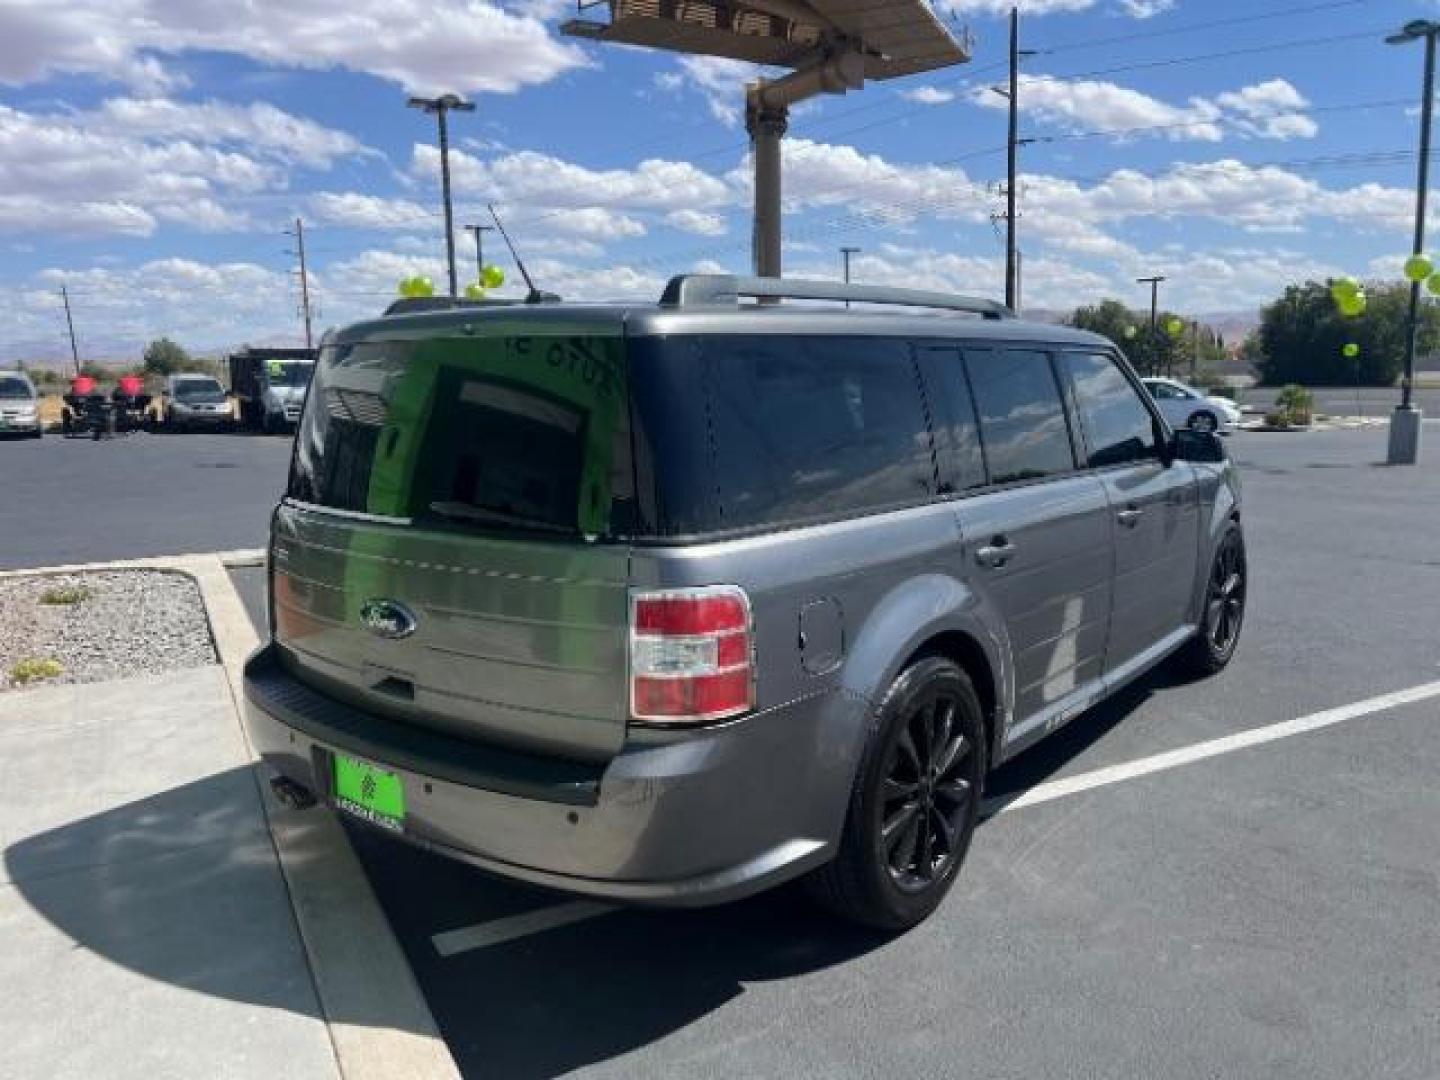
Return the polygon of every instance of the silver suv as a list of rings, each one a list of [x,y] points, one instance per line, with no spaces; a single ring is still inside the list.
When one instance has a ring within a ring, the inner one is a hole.
[[[271,639],[246,666],[247,725],[283,796],[302,805],[318,799],[405,839],[513,879],[620,900],[695,906],[739,897],[802,875],[834,910],[871,925],[902,929],[933,911],[955,879],[977,821],[986,774],[1172,654],[1194,671],[1218,672],[1235,651],[1248,590],[1237,478],[1216,435],[1169,429],[1123,358],[1100,336],[1019,321],[994,302],[902,290],[697,276],[674,279],[657,306],[535,305],[403,315],[355,326],[326,338],[297,436],[288,493],[274,514],[270,554]],[[850,310],[780,300],[852,301]]]

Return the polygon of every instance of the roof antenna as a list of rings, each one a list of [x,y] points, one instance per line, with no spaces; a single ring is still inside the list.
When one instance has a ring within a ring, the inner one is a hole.
[[[487,204],[487,208],[507,245],[519,271],[529,289],[529,293],[525,302],[531,304],[560,301],[560,297],[554,294],[540,291],[536,287],[497,213],[493,204]]]

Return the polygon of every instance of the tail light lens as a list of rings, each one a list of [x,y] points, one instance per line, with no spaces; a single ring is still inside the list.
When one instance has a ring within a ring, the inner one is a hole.
[[[631,710],[634,720],[659,725],[679,725],[712,722],[742,714],[754,708],[754,662],[750,604],[744,591],[731,585],[632,594],[630,632]]]

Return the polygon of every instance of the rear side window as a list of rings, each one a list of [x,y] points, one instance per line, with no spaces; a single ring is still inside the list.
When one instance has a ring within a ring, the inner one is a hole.
[[[375,342],[323,350],[296,442],[289,493],[293,498],[331,508],[498,531],[522,530],[600,538],[629,533],[635,500],[624,370],[619,338],[520,336],[412,342]]]
[[[896,340],[789,337],[717,337],[704,340],[705,370],[710,393],[721,528],[729,529],[776,526],[913,505],[934,495],[934,461],[925,412],[908,343]]]
[[[965,359],[979,420],[990,483],[1001,484],[1036,480],[1073,471],[1075,462],[1063,401],[1048,354],[1034,351],[999,349],[966,351]]]
[[[1158,448],[1153,417],[1133,385],[1111,356],[1104,354],[1072,354],[1064,354],[1063,360],[1073,385],[1091,467],[1104,467],[1157,458]]]

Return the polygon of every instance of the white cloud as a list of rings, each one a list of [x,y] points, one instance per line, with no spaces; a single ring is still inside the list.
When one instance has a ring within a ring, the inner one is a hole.
[[[319,124],[259,101],[243,106],[214,101],[187,103],[161,98],[118,98],[105,101],[92,117],[81,114],[76,121],[88,127],[148,140],[181,139],[204,145],[234,145],[314,168],[327,168],[335,159],[356,154],[373,154],[351,135]]]
[[[673,211],[666,215],[665,220],[672,228],[702,236],[715,237],[726,235],[728,227],[725,217],[720,214],[687,209]]]
[[[0,105],[0,198],[8,200],[9,210],[0,227],[14,229],[23,224],[24,206],[31,202],[80,207],[79,221],[66,221],[52,211],[47,227],[55,231],[114,232],[127,235],[147,235],[159,218],[205,232],[245,227],[246,215],[217,201],[218,196],[244,196],[284,188],[287,175],[282,164],[183,139],[152,141],[135,137],[120,129],[112,130],[91,113],[77,116],[32,114]]]
[[[1310,103],[1284,79],[1274,79],[1209,98],[1193,97],[1184,105],[1172,104],[1109,81],[1067,80],[1043,76],[1026,76],[1021,79],[1020,102],[1023,112],[1074,130],[1112,131],[1117,139],[1125,139],[1127,132],[1157,129],[1172,141],[1222,141],[1226,126],[1255,137],[1280,140],[1315,137],[1319,126],[1302,112]],[[993,109],[1008,108],[1006,100],[981,87],[972,93],[972,102]]]
[[[906,222],[924,214],[978,221],[988,215],[988,207],[980,201],[984,194],[961,169],[927,164],[895,164],[875,154],[866,154],[850,146],[820,143],[792,136],[783,143],[786,201],[790,208],[845,206],[859,213],[877,215],[889,221]],[[737,192],[747,199],[752,186],[752,168],[748,157],[726,176]]]
[[[1121,9],[1127,14],[1136,19],[1148,19],[1171,10],[1175,6],[1176,0],[1120,0]]]
[[[687,86],[700,94],[704,98],[713,117],[729,128],[739,128],[744,120],[745,89],[747,85],[763,75],[767,69],[755,64],[719,57],[697,56],[685,56],[678,61],[679,72],[659,75],[655,80],[661,89],[674,93]]]
[[[531,207],[655,210],[710,208],[726,205],[733,197],[725,183],[688,162],[657,159],[644,160],[632,169],[595,170],[535,151],[522,151],[485,159],[457,151],[451,151],[452,179],[458,189],[475,193],[476,197]],[[411,173],[424,178],[439,177],[439,152],[432,146],[418,143],[414,150]]]
[[[1277,78],[1220,95],[1214,100],[1232,114],[1232,123],[1241,130],[1256,137],[1276,139],[1314,138],[1320,130],[1314,120],[1303,113],[1310,103],[1286,80]]]
[[[25,84],[59,72],[80,72],[118,80],[154,92],[175,85],[154,55],[202,49],[235,54],[280,67],[322,69],[340,67],[381,77],[414,92],[512,92],[523,86],[545,82],[588,62],[579,47],[555,37],[531,9],[516,11],[485,0],[329,0],[255,0],[242,4],[188,0],[70,0],[60,5],[41,1],[7,7],[5,35],[0,40],[0,83]]]
[[[436,221],[439,211],[431,211],[410,200],[389,198],[354,192],[317,192],[309,198],[316,218],[321,222],[355,228],[381,230],[414,228]]]
[[[545,231],[556,231],[597,240],[616,240],[644,236],[647,232],[645,225],[638,220],[625,214],[598,207],[550,210],[539,216],[536,224]]]
[[[951,103],[956,97],[955,92],[930,85],[900,90],[899,96],[914,103],[925,105],[941,105]]]
[[[69,358],[56,294],[62,282],[70,290],[82,358],[136,360],[145,342],[164,333],[197,350],[248,342],[297,344],[304,332],[294,316],[293,288],[288,273],[246,262],[207,263],[185,258],[165,258],[127,267],[98,266],[79,271],[50,268],[35,275],[35,287],[16,289],[10,299],[10,325],[0,348],[12,357],[42,360]]]

